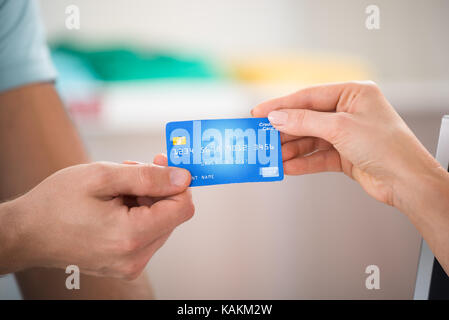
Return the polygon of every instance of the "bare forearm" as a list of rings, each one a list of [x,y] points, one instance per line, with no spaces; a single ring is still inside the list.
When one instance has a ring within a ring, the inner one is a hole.
[[[62,168],[81,163],[86,163],[88,159],[78,135],[74,127],[67,116],[60,100],[52,84],[36,84],[27,87],[23,87],[0,94],[0,150],[2,150],[0,158],[0,201],[14,198],[28,191],[52,173]],[[81,279],[81,289],[70,291],[64,287],[66,275],[64,270],[33,268],[15,274],[25,298],[36,298],[40,299],[51,298],[93,298],[97,299],[110,298],[152,298],[151,290],[148,282],[144,276],[131,283],[113,279],[92,277],[83,275]]]
[[[29,190],[46,177],[59,169],[72,165],[89,161],[76,131],[65,113],[58,95],[51,84],[38,84],[9,91],[0,95],[0,145],[2,152],[0,159],[0,175],[2,179],[0,185],[0,199],[6,199],[14,197]]]
[[[398,205],[399,209],[404,212],[426,241],[444,269],[449,275],[449,251],[448,247],[449,241],[449,173],[442,168],[433,168],[421,173],[416,173],[409,178],[407,182],[398,187],[398,193],[403,194],[402,199]]]
[[[2,152],[0,158],[0,201],[12,199],[28,191],[46,177],[61,168],[80,162],[86,162],[87,158],[80,141],[64,110],[57,94],[51,84],[36,84],[8,91],[0,95],[0,148]],[[6,248],[10,248],[12,244],[12,239],[16,240],[20,225],[16,220],[18,213],[13,207],[14,200],[1,204],[1,232],[3,241]],[[16,271],[22,269],[17,260],[17,248],[14,248],[15,254],[8,254],[7,261],[3,260],[2,264],[7,271]],[[8,253],[4,250],[4,254]]]
[[[21,260],[21,255],[18,251],[17,238],[18,240],[20,232],[19,228],[22,227],[15,222],[15,217],[16,217],[13,206],[12,201],[8,202],[0,203],[0,275],[2,275],[20,270],[23,266],[23,262]]]

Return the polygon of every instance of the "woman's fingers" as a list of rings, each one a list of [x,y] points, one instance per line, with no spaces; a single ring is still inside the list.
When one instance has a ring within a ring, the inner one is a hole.
[[[305,137],[299,139],[293,140],[283,144],[282,149],[282,157],[283,161],[287,161],[293,158],[297,157],[304,156],[313,152],[321,150],[327,150],[333,147],[329,142],[322,139],[310,137]]]
[[[342,171],[341,161],[339,153],[334,149],[330,149],[328,150],[321,150],[304,157],[298,157],[288,160],[283,163],[284,169],[284,173],[290,175],[298,175],[332,171]]]
[[[342,130],[347,129],[342,126],[344,120],[347,125],[347,118],[350,116],[343,113],[320,112],[304,109],[281,109],[269,113],[268,118],[271,124],[280,131],[291,136],[308,136],[321,138],[335,144],[335,138],[340,135]]]
[[[250,113],[255,117],[265,117],[272,111],[280,109],[309,109],[319,111],[335,111],[341,96],[345,89],[349,89],[350,83],[330,83],[332,84],[314,86],[302,89],[292,94],[264,102],[256,106]]]
[[[282,144],[284,144],[290,141],[295,140],[302,138],[302,136],[289,135],[289,134],[284,133],[280,132],[281,145]]]

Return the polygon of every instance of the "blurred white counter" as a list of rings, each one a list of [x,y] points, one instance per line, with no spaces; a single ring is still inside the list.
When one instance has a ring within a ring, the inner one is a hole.
[[[265,100],[294,92],[305,85],[255,85],[221,81],[199,81],[182,81],[134,82],[110,84],[102,88],[100,92],[101,102],[101,113],[96,117],[91,119],[74,115],[77,123],[86,136],[95,135],[147,132],[164,132],[165,123],[172,121],[218,118],[249,117],[251,108]],[[382,90],[390,102],[400,114],[416,115],[423,114],[443,114],[449,112],[449,82],[428,82],[410,83],[378,83]]]

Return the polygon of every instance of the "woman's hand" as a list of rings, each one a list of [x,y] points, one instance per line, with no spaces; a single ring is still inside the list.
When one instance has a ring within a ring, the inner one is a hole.
[[[273,126],[281,131],[282,150],[285,174],[295,175],[328,171],[341,171],[361,184],[368,194],[381,201],[390,205],[401,207],[401,195],[396,192],[398,185],[407,184],[411,175],[420,175],[442,170],[439,164],[422,145],[384,97],[378,87],[372,83],[353,83],[331,84],[306,88],[288,96],[264,102],[253,109],[252,114],[257,117],[268,117]]]
[[[422,145],[385,98],[377,86],[370,82],[353,82],[317,86],[304,89],[290,95],[262,103],[252,110],[253,117],[268,117],[273,126],[281,132],[282,151],[285,173],[295,175],[328,171],[341,171],[358,182],[369,195],[404,212],[420,232],[446,271],[449,272],[449,175]]]

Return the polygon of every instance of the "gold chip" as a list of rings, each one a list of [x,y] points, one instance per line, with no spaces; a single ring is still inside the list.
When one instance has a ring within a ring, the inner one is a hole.
[[[180,137],[174,137],[173,140],[173,145],[185,145],[186,143],[186,137],[184,136]]]

